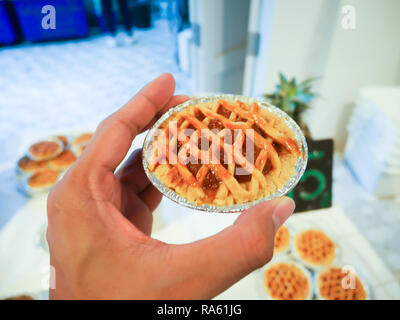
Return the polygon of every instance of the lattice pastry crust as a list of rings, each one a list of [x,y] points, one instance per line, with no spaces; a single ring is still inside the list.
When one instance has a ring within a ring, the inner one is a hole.
[[[319,267],[331,264],[333,263],[336,257],[336,251],[337,247],[330,237],[320,230],[316,229],[308,229],[310,230],[305,230],[297,234],[293,242],[294,242],[293,249],[303,262],[307,264],[308,266]]]
[[[272,299],[279,300],[307,300],[310,296],[311,286],[310,279],[301,268],[299,268],[296,264],[287,262],[280,262],[282,263],[277,263],[268,268],[264,272],[264,286],[267,293]]]
[[[351,288],[347,282],[343,285],[344,278],[347,277],[347,273],[342,273],[342,269],[338,267],[328,267],[328,268],[320,272],[317,279],[317,288],[319,296],[323,299],[328,300],[363,300],[367,299],[367,292],[362,282],[358,276],[354,275],[354,288]]]
[[[220,206],[226,206],[254,201],[274,193],[277,189],[283,187],[293,174],[296,162],[301,153],[293,133],[286,125],[283,120],[254,103],[250,105],[239,101],[233,103],[223,100],[217,102],[201,103],[190,106],[179,112],[173,114],[158,128],[165,134],[163,138],[155,138],[152,147],[149,171],[154,173],[163,184],[196,205],[210,204]],[[205,164],[204,159],[209,159]]]

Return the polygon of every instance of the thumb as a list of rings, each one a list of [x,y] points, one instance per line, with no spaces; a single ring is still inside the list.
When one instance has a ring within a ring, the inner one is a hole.
[[[251,272],[267,263],[272,258],[274,238],[276,232],[283,223],[287,220],[294,210],[295,204],[293,200],[287,197],[283,197],[262,203],[247,210],[237,219],[233,225],[213,236],[193,243],[175,248],[184,272],[192,277],[189,282],[192,290],[198,294],[202,292],[202,297],[210,298],[220,293]]]

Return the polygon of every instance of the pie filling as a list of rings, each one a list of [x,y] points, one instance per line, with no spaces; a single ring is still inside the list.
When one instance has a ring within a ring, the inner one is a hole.
[[[203,103],[192,106],[174,114],[161,125],[152,146],[149,170],[155,174],[163,184],[196,205],[210,204],[220,206],[251,202],[274,193],[277,189],[283,187],[293,174],[295,165],[298,158],[302,153],[292,131],[287,127],[283,120],[254,103],[249,105],[239,101],[233,103],[223,100],[213,103]]]

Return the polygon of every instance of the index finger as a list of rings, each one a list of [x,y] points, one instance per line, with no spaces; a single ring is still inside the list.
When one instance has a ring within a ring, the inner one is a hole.
[[[131,147],[132,140],[165,107],[172,98],[175,87],[175,82],[173,76],[168,73],[164,73],[144,87],[140,92],[120,109],[116,112],[104,120],[98,127],[90,143],[81,158],[81,163],[85,163],[89,165],[92,171],[97,169],[113,172],[122,161]]]

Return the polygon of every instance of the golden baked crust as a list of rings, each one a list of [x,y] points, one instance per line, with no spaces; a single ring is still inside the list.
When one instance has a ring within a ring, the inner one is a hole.
[[[69,141],[67,137],[63,135],[59,135],[55,137],[60,140],[63,144],[64,148],[69,144]]]
[[[36,300],[33,297],[25,294],[21,294],[23,295],[14,296],[6,298],[5,300]]]
[[[249,105],[240,101],[233,103],[220,99],[217,103],[201,103],[187,108],[172,115],[158,128],[165,133],[166,141],[156,137],[153,143],[149,171],[153,172],[163,184],[196,205],[210,204],[218,206],[223,206],[251,202],[274,193],[278,189],[283,187],[294,173],[294,167],[301,152],[292,132],[281,119],[264,109],[259,107],[257,103]],[[185,133],[191,130],[200,138],[194,143],[191,135]],[[252,154],[247,154],[246,143],[254,145]],[[187,149],[190,149],[189,161],[184,162],[182,158],[187,156]],[[212,160],[206,163],[201,164],[204,155]],[[170,161],[175,157],[179,158],[177,162]],[[238,169],[242,169],[242,174],[238,173]],[[227,135],[233,138],[226,140]],[[174,126],[178,127],[174,133]],[[168,160],[163,162],[159,159]]]
[[[76,145],[87,144],[93,135],[92,133],[84,133],[77,137],[73,140],[72,145]]]
[[[342,272],[341,268],[337,267],[330,267],[319,273],[317,281],[318,290],[320,295],[323,299],[330,300],[364,300],[367,298],[367,294],[363,284],[359,278],[354,274],[355,285],[355,289],[344,287],[342,283],[343,279],[348,275]]]
[[[53,158],[59,154],[62,150],[62,148],[61,143],[59,143],[55,141],[40,141],[30,146],[29,150],[30,154],[34,159],[39,161],[42,160],[47,160]]]
[[[35,189],[45,188],[50,187],[56,183],[58,179],[59,175],[59,172],[54,170],[48,169],[37,172],[35,172],[28,180],[28,186]]]
[[[70,150],[64,150],[60,155],[55,158],[51,160],[49,160],[48,164],[51,169],[58,170],[65,170],[69,168],[76,161],[76,157],[74,153]]]
[[[78,157],[83,153],[86,148],[87,144],[83,144],[83,145],[78,146],[74,148],[75,151]]]
[[[310,229],[301,232],[297,234],[294,240],[294,249],[301,259],[308,265],[317,267],[327,265],[333,263],[336,257],[336,246],[329,236],[322,231],[317,229]]]
[[[267,293],[271,298],[278,300],[304,300],[309,297],[311,288],[310,281],[306,274],[299,267],[292,263],[282,262],[273,265],[265,270],[264,275],[264,286]]]
[[[278,230],[275,236],[274,243],[274,252],[276,253],[280,253],[284,251],[289,248],[290,242],[290,237],[288,228],[286,226],[282,225]]]
[[[24,157],[23,157],[19,160],[17,165],[20,170],[21,171],[25,173],[30,173],[46,169],[47,165],[47,162],[45,161],[36,161],[32,160],[26,156]]]

